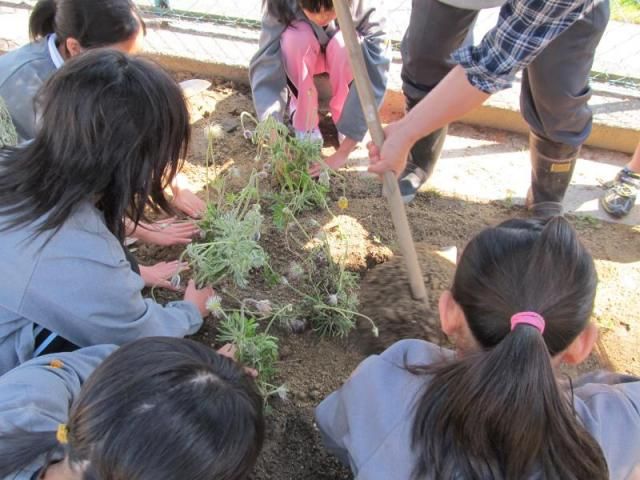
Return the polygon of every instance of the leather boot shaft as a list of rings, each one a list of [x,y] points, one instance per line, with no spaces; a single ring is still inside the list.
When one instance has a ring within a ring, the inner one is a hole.
[[[533,212],[534,216],[548,217],[562,214],[562,202],[572,176],[580,149],[571,145],[555,142],[530,132],[530,150],[532,170],[531,186],[527,198],[527,207]]]

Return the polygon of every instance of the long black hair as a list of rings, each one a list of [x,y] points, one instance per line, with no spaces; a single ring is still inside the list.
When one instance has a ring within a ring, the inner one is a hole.
[[[69,38],[75,38],[84,49],[108,46],[125,41],[138,33],[141,27],[145,31],[145,25],[137,7],[132,0],[39,0],[34,7],[29,20],[29,27],[30,37],[34,40],[55,33],[59,42],[63,43]]]
[[[237,363],[192,340],[161,337],[152,337],[135,341],[120,348],[103,362],[88,379],[71,408],[68,421],[68,444],[57,444],[56,431],[25,434],[0,432],[0,478],[4,478],[57,449],[67,457],[71,468],[79,472],[84,480],[239,480],[247,478],[260,452],[264,437],[263,402],[253,381]]]
[[[324,10],[334,10],[333,0],[263,0],[263,7],[270,15],[278,20],[282,24],[288,26],[293,22],[299,9],[305,9],[314,13],[318,13]]]
[[[190,134],[189,115],[181,89],[168,73],[150,61],[112,50],[96,49],[67,62],[45,84],[36,102],[43,108],[38,134],[26,147],[0,151],[0,215],[5,217],[0,228],[5,229],[26,225],[39,219],[35,233],[41,233],[59,228],[81,201],[91,201],[103,212],[108,229],[121,241],[124,237],[124,218],[128,217],[136,224],[144,217],[145,205],[170,213],[171,208],[163,190],[175,176],[186,151]]]
[[[570,397],[558,387],[550,358],[564,350],[587,326],[593,308],[597,279],[593,259],[577,238],[577,234],[565,219],[557,217],[546,223],[535,220],[513,220],[483,231],[468,244],[457,267],[452,289],[453,298],[462,308],[472,335],[479,345],[479,350],[447,363],[428,367],[412,367],[413,372],[432,375],[432,380],[418,401],[412,435],[412,447],[418,455],[415,478],[522,479],[539,472],[543,478],[574,479],[608,479],[607,464],[599,445],[577,420]],[[520,324],[511,332],[510,317],[524,311],[538,312],[546,321],[545,332]]]

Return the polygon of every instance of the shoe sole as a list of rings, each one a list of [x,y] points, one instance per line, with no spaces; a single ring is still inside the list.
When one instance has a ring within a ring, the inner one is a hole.
[[[411,202],[415,199],[416,195],[417,194],[410,194],[408,195],[402,195],[402,199],[404,204],[407,204]]]

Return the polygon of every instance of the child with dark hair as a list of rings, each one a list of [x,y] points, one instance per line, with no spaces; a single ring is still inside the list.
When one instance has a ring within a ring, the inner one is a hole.
[[[158,211],[171,212],[164,188],[176,175],[187,147],[190,133],[189,114],[180,88],[169,75],[156,65],[141,58],[133,58],[115,50],[94,50],[71,60],[47,82],[41,93],[42,116],[40,128],[33,141],[19,147],[0,150],[0,247],[3,257],[0,267],[0,374],[37,355],[48,352],[49,343],[59,336],[73,348],[110,343],[122,344],[148,335],[184,336],[195,333],[201,326],[207,299],[214,293],[210,287],[198,291],[191,282],[182,300],[163,306],[142,297],[143,280],[132,269],[123,249],[126,216],[136,225],[144,216],[147,205]]]
[[[133,342],[118,349],[114,346],[98,346],[32,360],[0,377],[0,477],[18,480],[114,480],[118,479],[137,480],[241,480],[247,478],[257,460],[264,438],[263,402],[253,381],[245,371],[231,359],[198,343],[186,339],[148,338]]]
[[[69,59],[87,50],[102,47],[108,47],[118,49],[126,53],[134,53],[140,49],[145,32],[145,25],[137,8],[131,0],[40,0],[34,7],[30,17],[29,30],[32,42],[0,57],[0,94],[6,101],[14,123],[21,140],[34,139],[37,129],[36,113],[33,101],[39,89],[47,79]]]
[[[21,142],[35,138],[38,127],[38,110],[34,101],[38,91],[49,77],[68,60],[91,49],[107,47],[133,54],[140,50],[146,29],[141,15],[133,0],[39,0],[35,5],[29,20],[29,29],[32,42],[20,48],[0,56],[0,97],[4,98]],[[176,222],[171,220],[153,224],[141,224],[134,232],[132,227],[128,234],[146,242],[164,245],[189,243],[198,230],[192,222]],[[170,185],[174,196],[173,205],[190,216],[199,216],[204,209],[204,203],[191,191],[189,182],[182,176],[177,176]],[[151,270],[143,266],[142,273],[150,286],[168,286],[166,282],[156,278],[161,267]]]
[[[347,51],[338,25],[331,0],[264,0],[265,8],[258,52],[253,57],[250,64],[250,78],[253,98],[259,121],[272,115],[282,122],[285,112],[287,86],[291,94],[290,105],[291,120],[297,136],[322,143],[322,136],[318,127],[318,94],[314,81],[314,75],[328,72],[332,93],[330,108],[332,118],[340,135],[341,143],[336,153],[325,161],[330,168],[339,168],[345,164],[349,154],[366,133],[367,127],[355,88]],[[356,28],[361,40],[364,55],[376,99],[381,104],[386,89],[387,75],[390,63],[390,51],[378,3],[367,0],[351,0],[350,7]],[[317,166],[312,173],[320,173]]]
[[[402,340],[379,355],[366,358],[343,387],[322,402],[315,414],[327,448],[351,466],[357,479],[590,479],[629,479],[640,475],[640,379],[608,373],[592,373],[572,382],[555,372],[560,363],[579,364],[590,354],[598,333],[591,320],[597,281],[595,264],[568,222],[559,216],[545,223],[540,220],[512,220],[482,232],[469,242],[459,261],[451,291],[444,292],[438,302],[442,329],[456,343],[456,353],[421,340]]]

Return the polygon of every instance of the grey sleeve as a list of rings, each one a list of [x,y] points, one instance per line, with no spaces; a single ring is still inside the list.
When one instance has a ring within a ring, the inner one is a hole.
[[[359,467],[353,445],[359,443],[360,438],[353,430],[353,413],[359,410],[362,416],[366,416],[369,410],[362,402],[369,402],[373,397],[363,394],[366,387],[362,382],[367,380],[368,374],[380,360],[378,356],[371,356],[361,363],[341,388],[331,394],[316,407],[315,414],[316,422],[326,449],[341,460],[343,464],[350,467],[355,476]],[[362,446],[357,444],[356,449],[360,450]]]
[[[6,80],[0,87],[0,95],[4,99],[21,142],[30,140],[35,137],[36,129],[36,116],[34,100],[39,89],[44,83],[37,70],[33,66],[28,64],[22,67]],[[19,78],[13,78],[19,75]]]
[[[41,258],[32,275],[20,308],[20,313],[26,318],[62,336],[80,347],[103,344],[123,344],[142,337],[153,336],[182,337],[196,332],[202,324],[202,318],[196,306],[190,302],[179,301],[163,306],[150,299],[144,299],[141,294],[143,279],[132,271],[120,246],[112,244],[96,235],[86,236],[76,233],[78,243],[86,242],[75,249],[61,245],[53,252]],[[70,241],[70,236],[65,236],[59,242]]]
[[[100,345],[71,352],[42,356],[21,365],[8,372],[0,378],[0,431],[9,432],[14,430],[31,431],[55,431],[59,423],[66,423],[70,406],[77,396],[83,384],[99,364],[118,347],[111,345]]]
[[[640,380],[625,376],[619,377],[615,382],[613,376],[608,376],[605,383],[587,383],[574,390],[576,411],[586,428],[600,445],[607,461],[611,479],[626,479],[639,478],[640,470]],[[592,378],[603,380],[602,374]]]
[[[249,72],[251,89],[258,120],[261,121],[272,115],[279,121],[283,121],[286,105],[286,93],[287,79],[281,52],[280,38],[285,29],[283,25],[266,12],[262,20],[262,27],[259,42],[259,49],[250,61]]]
[[[411,409],[416,397],[425,385],[424,377],[416,376],[407,371],[406,365],[428,364],[450,354],[436,346],[420,340],[404,340],[394,344],[380,355],[370,356],[360,364],[343,386],[320,403],[315,412],[316,421],[327,449],[352,469],[355,476],[360,472],[363,478],[405,478],[401,472],[409,466],[411,453],[404,443],[404,439],[411,422]]]
[[[361,39],[365,62],[377,105],[381,106],[386,90],[387,82],[391,59],[391,50],[385,26],[385,16],[380,6],[372,6],[376,3],[369,0],[353,1],[352,13],[356,21],[356,29]],[[367,124],[359,100],[355,83],[353,83],[346,101],[341,118],[336,128],[339,132],[352,139],[359,141],[363,139],[367,131]]]

